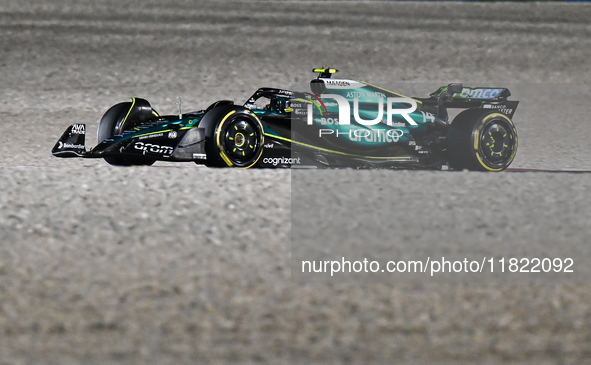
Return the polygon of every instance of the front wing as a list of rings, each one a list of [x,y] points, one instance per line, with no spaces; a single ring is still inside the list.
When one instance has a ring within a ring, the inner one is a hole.
[[[202,161],[206,160],[205,143],[205,131],[199,127],[181,131],[171,131],[167,133],[152,133],[153,139],[150,135],[126,136],[115,136],[100,143],[92,149],[87,150],[85,144],[86,129],[85,124],[73,124],[67,128],[52,150],[52,154],[57,157],[67,158],[71,157],[94,158],[101,158],[118,155],[126,156],[145,157],[166,161]],[[171,138],[174,133],[175,137]]]

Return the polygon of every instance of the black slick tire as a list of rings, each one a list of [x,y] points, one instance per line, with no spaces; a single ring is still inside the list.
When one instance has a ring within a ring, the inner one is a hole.
[[[450,165],[453,169],[467,169],[477,171],[501,171],[507,168],[513,161],[518,148],[518,139],[516,130],[512,121],[508,116],[494,111],[479,109],[470,109],[462,112],[456,117],[450,126],[447,136],[447,152]]]
[[[128,114],[132,106],[132,102],[124,102],[113,106],[104,114],[99,123],[99,126],[97,134],[98,143],[100,143],[106,139],[121,133],[122,125],[122,121]],[[156,160],[154,159],[142,157],[120,156],[107,156],[103,159],[111,165],[122,166],[142,165],[149,166],[153,164]]]

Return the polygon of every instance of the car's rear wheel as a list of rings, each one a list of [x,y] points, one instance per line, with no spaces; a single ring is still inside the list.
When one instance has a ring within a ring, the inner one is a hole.
[[[211,116],[217,120],[210,136],[206,140],[206,148],[207,156],[206,165],[213,167],[226,167],[230,166],[246,168],[254,166],[261,156],[263,148],[264,138],[262,124],[255,114],[245,108],[236,106],[235,107],[214,109],[208,113],[217,113]]]
[[[455,169],[466,169],[480,171],[501,171],[505,169],[513,162],[518,146],[518,139],[516,129],[510,118],[501,113],[479,109],[469,109],[459,114],[450,126],[447,137],[447,150],[450,166]]]
[[[100,121],[97,135],[98,143],[100,143],[106,139],[119,134],[125,129],[134,127],[129,122],[122,123],[123,119],[127,116],[129,111],[132,106],[132,102],[123,102],[115,105],[108,110],[103,116]],[[140,165],[144,165],[148,166],[153,164],[156,160],[151,158],[128,156],[106,156],[103,160],[112,165],[123,166]]]

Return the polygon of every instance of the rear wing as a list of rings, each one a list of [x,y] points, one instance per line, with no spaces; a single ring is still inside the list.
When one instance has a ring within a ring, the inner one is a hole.
[[[511,94],[511,92],[506,88],[492,88],[476,87],[478,88],[463,87],[461,92],[453,93],[452,100],[472,101],[476,100],[496,102],[501,101],[506,101]],[[439,88],[436,92],[432,93],[431,96],[438,97],[447,91],[448,86],[444,86]]]
[[[429,95],[438,101],[438,105],[445,108],[480,108],[493,110],[506,115],[512,118],[518,106],[519,101],[511,101],[507,100],[511,93],[508,88],[475,87],[477,88],[462,87],[461,84],[449,84],[451,85],[441,87],[436,91]],[[454,85],[454,90],[447,90]]]

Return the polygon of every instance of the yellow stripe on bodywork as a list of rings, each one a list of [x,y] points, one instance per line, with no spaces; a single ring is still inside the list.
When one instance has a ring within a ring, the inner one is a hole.
[[[127,119],[134,107],[136,100],[136,98],[132,98],[132,102],[131,106],[126,115],[116,126],[116,132],[117,134],[121,134],[123,130],[122,129]]]
[[[152,132],[139,135],[133,138],[141,137],[149,135],[150,135],[169,132],[174,130],[172,129],[167,129],[167,130]],[[193,126],[189,127],[183,127],[178,130],[186,130],[196,128],[198,128],[198,126]]]
[[[370,84],[366,82],[354,80],[356,81],[363,84],[373,87],[378,89],[395,95],[401,97],[411,99],[420,104],[423,104],[422,101],[394,92],[377,86],[375,85]]]
[[[327,152],[343,155],[357,157],[375,159],[403,160],[411,160],[411,157],[386,157],[368,156],[352,154],[344,152],[331,150],[315,146],[300,142],[294,141],[290,139],[278,136],[277,135],[265,134],[267,136],[285,141],[296,144],[308,147],[314,149]]]
[[[126,121],[128,117],[133,109],[136,101],[136,98],[132,98],[132,104],[126,115],[122,121],[120,127],[122,127]]]

